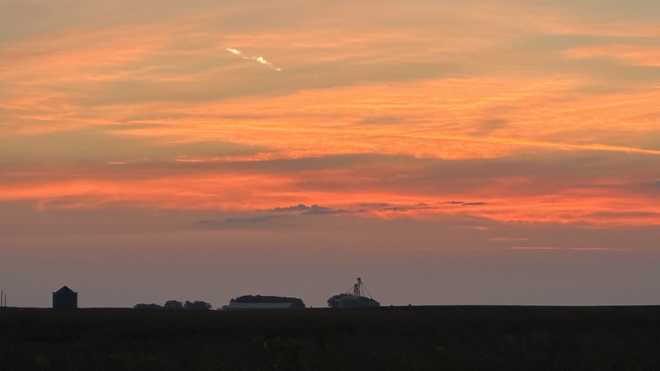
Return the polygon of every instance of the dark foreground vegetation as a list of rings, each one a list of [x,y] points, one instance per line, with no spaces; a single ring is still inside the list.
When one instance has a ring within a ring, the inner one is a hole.
[[[551,308],[547,307],[405,307],[362,310],[306,310],[263,312],[216,312],[154,311],[91,309],[68,312],[55,312],[47,310],[6,310],[0,314],[0,370],[333,370],[660,370],[660,307]]]

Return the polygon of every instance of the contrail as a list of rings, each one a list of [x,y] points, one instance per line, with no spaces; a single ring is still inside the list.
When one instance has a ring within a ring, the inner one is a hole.
[[[241,51],[237,49],[233,48],[226,48],[226,51],[243,59],[246,60],[254,61],[270,68],[275,71],[280,72],[282,71],[282,68],[280,68],[274,65],[263,57],[259,56],[253,57],[255,56],[248,56],[246,55]]]

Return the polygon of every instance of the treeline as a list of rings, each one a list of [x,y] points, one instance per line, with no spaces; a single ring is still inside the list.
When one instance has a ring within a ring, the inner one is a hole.
[[[187,301],[183,302],[175,300],[168,300],[164,305],[154,304],[145,304],[143,303],[134,305],[134,309],[139,310],[199,310],[203,311],[212,310],[212,305],[204,301]]]

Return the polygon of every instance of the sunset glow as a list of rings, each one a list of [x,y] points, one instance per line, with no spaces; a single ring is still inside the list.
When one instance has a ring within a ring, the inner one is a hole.
[[[314,224],[308,229],[329,232],[336,223],[401,223],[412,230],[417,225],[463,225],[465,220],[496,230],[523,228],[530,241],[503,243],[497,232],[483,238],[484,244],[518,250],[548,242],[534,241],[534,228],[570,228],[611,232],[630,228],[656,234],[660,220],[660,7],[651,1],[524,2],[515,0],[450,2],[440,1],[286,1],[271,5],[248,1],[193,1],[189,4],[153,0],[104,2],[8,0],[0,14],[0,222],[11,226],[18,212],[28,220],[42,221],[60,213],[89,220],[89,232],[108,224],[94,215],[119,210],[148,224],[150,212],[186,218],[170,222],[185,230],[246,235],[282,227],[270,222],[285,214],[288,223]],[[11,229],[11,246],[1,246],[5,251],[44,244],[31,239],[41,224]],[[429,249],[460,251],[464,245],[433,243]],[[559,248],[581,247],[561,239]],[[40,22],[25,22],[36,14],[44,16]],[[56,225],[64,220],[59,216],[43,225]],[[247,227],[235,220],[259,221]]]

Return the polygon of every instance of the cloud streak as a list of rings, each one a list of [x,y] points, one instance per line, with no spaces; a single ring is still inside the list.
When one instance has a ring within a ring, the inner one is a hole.
[[[276,66],[272,63],[261,56],[250,56],[246,55],[241,51],[237,49],[233,48],[226,48],[225,50],[230,53],[245,60],[254,61],[267,67],[275,71],[280,72],[284,70],[281,68]]]

